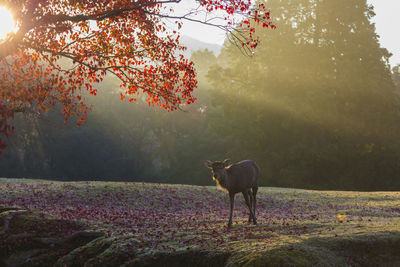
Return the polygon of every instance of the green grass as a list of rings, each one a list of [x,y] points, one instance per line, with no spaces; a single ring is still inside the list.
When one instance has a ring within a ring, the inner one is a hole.
[[[18,215],[12,219],[6,238],[0,238],[0,260],[7,261],[19,255],[30,263],[47,261],[58,265],[93,266],[121,265],[128,266],[211,266],[306,266],[310,265],[359,266],[395,266],[400,264],[400,235],[399,230],[400,192],[358,192],[318,191],[276,188],[260,188],[258,195],[258,226],[247,224],[248,214],[242,196],[237,195],[235,203],[234,224],[230,230],[226,227],[229,211],[229,201],[226,193],[218,190],[214,187],[141,183],[89,182],[72,182],[68,183],[20,179],[0,179],[0,230],[9,211],[2,212],[1,208],[10,207],[32,211],[28,214]],[[105,236],[74,243],[68,239],[69,235],[84,229],[88,231],[101,231]],[[56,244],[44,244],[36,240],[58,238]],[[20,233],[25,233],[29,238],[21,237]]]

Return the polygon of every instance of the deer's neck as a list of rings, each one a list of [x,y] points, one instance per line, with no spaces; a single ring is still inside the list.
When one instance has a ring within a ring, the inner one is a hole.
[[[227,181],[226,176],[222,176],[224,177],[220,177],[219,179],[216,179],[216,183],[218,188],[223,190],[227,191],[228,187],[227,189]]]

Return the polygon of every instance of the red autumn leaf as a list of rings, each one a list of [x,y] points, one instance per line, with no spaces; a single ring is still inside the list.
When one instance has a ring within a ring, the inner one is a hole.
[[[197,85],[193,63],[178,54],[187,49],[179,44],[179,32],[181,21],[189,20],[205,23],[201,19],[185,14],[178,17],[168,12],[179,4],[174,1],[139,0],[135,1],[103,0],[62,0],[56,1],[4,0],[1,4],[9,9],[18,28],[0,42],[0,135],[10,136],[14,130],[8,126],[15,112],[35,112],[46,111],[58,104],[62,104],[65,121],[72,116],[78,117],[78,125],[84,123],[89,109],[81,95],[84,89],[93,95],[97,95],[97,86],[107,74],[115,76],[125,90],[120,96],[123,101],[126,95],[131,102],[141,92],[149,97],[148,103],[159,106],[169,111],[177,109],[180,105],[194,103],[193,91]],[[215,1],[203,1],[199,4],[208,14],[217,9],[225,14],[221,19],[227,26],[213,25],[228,32],[236,31],[241,22],[237,22],[237,15],[242,16],[244,23],[248,24],[250,20],[256,19],[265,25],[270,25],[268,12],[263,4],[253,5],[247,0],[217,0]],[[235,42],[243,45],[243,51],[248,54],[258,43],[249,26],[247,38],[242,29],[239,35],[232,35]],[[171,29],[166,21],[174,21],[178,29]],[[5,142],[0,140],[0,154],[5,148]],[[66,68],[65,59],[71,63]],[[242,36],[237,41],[234,36]]]

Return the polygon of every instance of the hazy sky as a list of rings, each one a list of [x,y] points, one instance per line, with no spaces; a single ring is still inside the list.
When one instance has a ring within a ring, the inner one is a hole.
[[[400,63],[400,0],[367,0],[369,4],[372,4],[375,8],[376,17],[372,20],[376,23],[376,29],[380,39],[381,46],[387,48],[393,55],[390,60],[391,65],[394,66]],[[214,28],[188,22],[185,22],[182,32],[185,35],[195,38],[204,42],[222,44],[225,37],[225,33]],[[183,1],[183,9],[193,6],[193,1]]]
[[[390,60],[392,67],[400,63],[400,13],[400,0],[368,0],[368,3],[372,4],[375,8],[376,17],[372,20],[376,23],[376,30],[380,38],[381,46],[387,48],[393,55]]]

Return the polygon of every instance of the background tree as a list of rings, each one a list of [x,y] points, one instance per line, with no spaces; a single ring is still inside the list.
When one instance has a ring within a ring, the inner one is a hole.
[[[7,120],[14,117],[14,112],[27,110],[46,111],[57,104],[62,105],[65,119],[72,115],[79,117],[78,126],[86,119],[88,107],[80,90],[85,89],[93,95],[97,94],[96,84],[102,81],[107,72],[119,78],[122,89],[120,97],[134,102],[139,93],[145,93],[148,105],[158,105],[168,110],[175,110],[182,104],[189,104],[195,101],[192,93],[197,84],[192,63],[178,53],[185,48],[179,45],[179,31],[182,21],[188,20],[215,26],[232,33],[233,41],[239,42],[246,51],[254,48],[258,42],[249,23],[250,18],[258,21],[265,27],[270,26],[269,15],[264,5],[252,6],[249,1],[231,1],[227,0],[209,1],[200,1],[196,10],[180,16],[174,16],[171,12],[180,0],[163,1],[71,0],[52,1],[42,0],[29,1],[25,0],[1,0],[0,5],[7,7],[13,14],[18,30],[9,34],[0,46],[0,133],[6,136],[12,135],[13,129]],[[200,12],[211,13],[215,11],[224,14],[220,20],[200,20],[194,16]],[[1,140],[0,152],[4,149],[5,143]],[[243,18],[238,25],[237,14]],[[170,31],[168,23],[175,25]]]
[[[210,100],[207,87],[201,81],[194,95],[197,99],[195,103],[184,107],[184,111],[169,112],[147,106],[145,97],[139,97],[134,105],[118,100],[119,88],[118,81],[114,79],[107,79],[100,86],[98,95],[94,98],[89,98],[87,103],[94,107],[88,115],[87,123],[78,128],[70,127],[62,122],[60,109],[56,108],[40,116],[17,113],[14,123],[18,130],[9,140],[9,147],[0,160],[0,177],[30,177],[44,179],[83,180],[113,180],[159,182],[194,184],[210,184],[208,172],[203,163],[206,158],[225,158],[230,139],[218,136],[213,129],[209,127],[206,113],[214,111],[209,106]],[[200,80],[214,61],[201,61],[205,64],[197,63],[196,58],[203,58],[217,59],[208,51],[198,51],[193,54],[197,74]]]
[[[184,111],[174,112],[148,107],[145,95],[139,95],[135,105],[119,101],[121,91],[118,79],[107,78],[100,84],[97,97],[87,99],[86,103],[94,106],[87,119],[89,123],[79,128],[69,127],[58,121],[63,108],[56,108],[38,117],[28,113],[16,114],[14,123],[19,131],[9,139],[9,147],[0,160],[0,176],[45,178],[71,180],[82,179],[95,179],[200,184],[212,183],[203,161],[207,159],[216,160],[229,157],[234,161],[246,158],[254,159],[262,168],[262,185],[333,189],[372,190],[398,190],[400,186],[398,177],[400,149],[398,138],[399,127],[398,68],[389,69],[387,62],[389,55],[386,50],[379,47],[374,28],[370,21],[373,11],[364,1],[338,2],[340,7],[345,7],[345,12],[328,1],[293,0],[268,2],[274,11],[274,20],[279,26],[278,31],[268,31],[258,37],[260,42],[252,58],[244,57],[237,47],[227,42],[221,54],[217,57],[207,50],[192,53],[193,67],[199,80],[198,87],[191,95],[197,99],[192,105],[180,105]],[[72,118],[72,124],[80,119]]]
[[[400,167],[398,163],[399,151],[398,133],[400,129],[399,102],[391,76],[388,60],[390,55],[386,49],[380,48],[374,26],[370,20],[374,15],[372,7],[368,6],[365,0],[350,1],[298,0],[284,1],[272,0],[267,3],[274,10],[273,19],[279,30],[260,35],[260,44],[253,58],[242,59],[228,42],[220,55],[228,59],[228,64],[213,66],[209,72],[209,77],[213,85],[212,98],[216,106],[222,107],[223,111],[220,116],[211,118],[212,124],[220,134],[233,137],[239,145],[232,147],[231,154],[237,158],[252,158],[262,166],[264,184],[271,185],[297,187],[346,189],[350,188],[365,189],[393,188],[400,185],[397,178]]]
[[[397,89],[396,88],[397,93],[400,93],[400,65],[396,65],[398,66],[393,67],[392,72],[392,77],[394,82]]]

